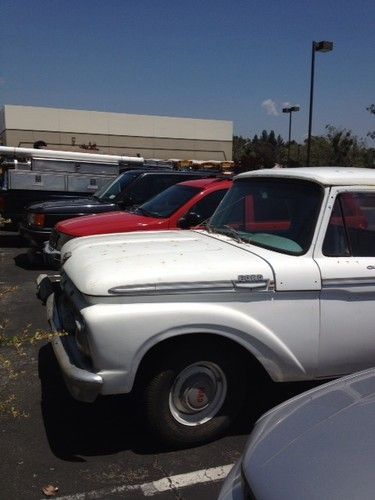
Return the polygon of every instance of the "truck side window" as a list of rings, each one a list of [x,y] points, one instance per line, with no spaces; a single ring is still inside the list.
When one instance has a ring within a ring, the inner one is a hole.
[[[355,257],[368,256],[375,256],[375,193],[342,193],[336,198],[327,230],[323,245],[323,254],[327,256],[351,256]]]

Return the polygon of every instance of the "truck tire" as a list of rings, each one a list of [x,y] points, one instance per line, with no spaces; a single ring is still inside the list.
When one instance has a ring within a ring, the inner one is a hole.
[[[227,429],[239,412],[245,397],[247,385],[245,365],[237,350],[213,340],[211,343],[180,344],[165,351],[154,360],[149,368],[142,391],[143,409],[147,425],[153,434],[163,443],[179,447],[193,445],[209,441],[219,436]]]

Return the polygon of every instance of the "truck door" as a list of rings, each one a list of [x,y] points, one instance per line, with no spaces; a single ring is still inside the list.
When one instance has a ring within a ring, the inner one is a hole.
[[[327,213],[317,245],[314,257],[321,271],[322,287],[320,298],[321,314],[319,357],[319,376],[339,375],[374,366],[375,358],[375,191],[368,188],[347,187],[332,189]]]

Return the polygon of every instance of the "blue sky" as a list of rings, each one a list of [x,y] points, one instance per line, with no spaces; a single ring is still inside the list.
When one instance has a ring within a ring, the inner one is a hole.
[[[350,130],[362,137],[375,128],[375,118],[365,108],[375,101],[375,0],[263,0],[43,0],[1,0],[0,33],[0,104],[16,104],[130,113],[232,120],[236,134],[250,136],[271,128],[287,139],[288,117],[280,111],[284,103],[299,104],[302,111],[293,115],[293,137],[301,141],[307,136],[311,54],[312,40],[330,40],[334,42],[334,52],[316,55],[313,134],[323,133],[326,123]],[[274,103],[276,114],[268,114],[271,108],[261,104],[265,101]],[[367,139],[368,145],[375,146],[375,141]]]

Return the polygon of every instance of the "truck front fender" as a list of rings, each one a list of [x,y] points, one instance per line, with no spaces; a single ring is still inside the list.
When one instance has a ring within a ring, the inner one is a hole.
[[[242,346],[260,362],[272,379],[276,381],[306,379],[306,370],[293,352],[280,337],[263,323],[232,306],[194,302],[196,303],[149,303],[97,305],[87,308],[82,311],[90,331],[94,365],[98,367],[104,380],[108,379],[109,386],[105,393],[116,386],[115,392],[131,392],[138,369],[144,357],[150,350],[161,342],[184,335],[201,333],[218,335],[228,339]]]

